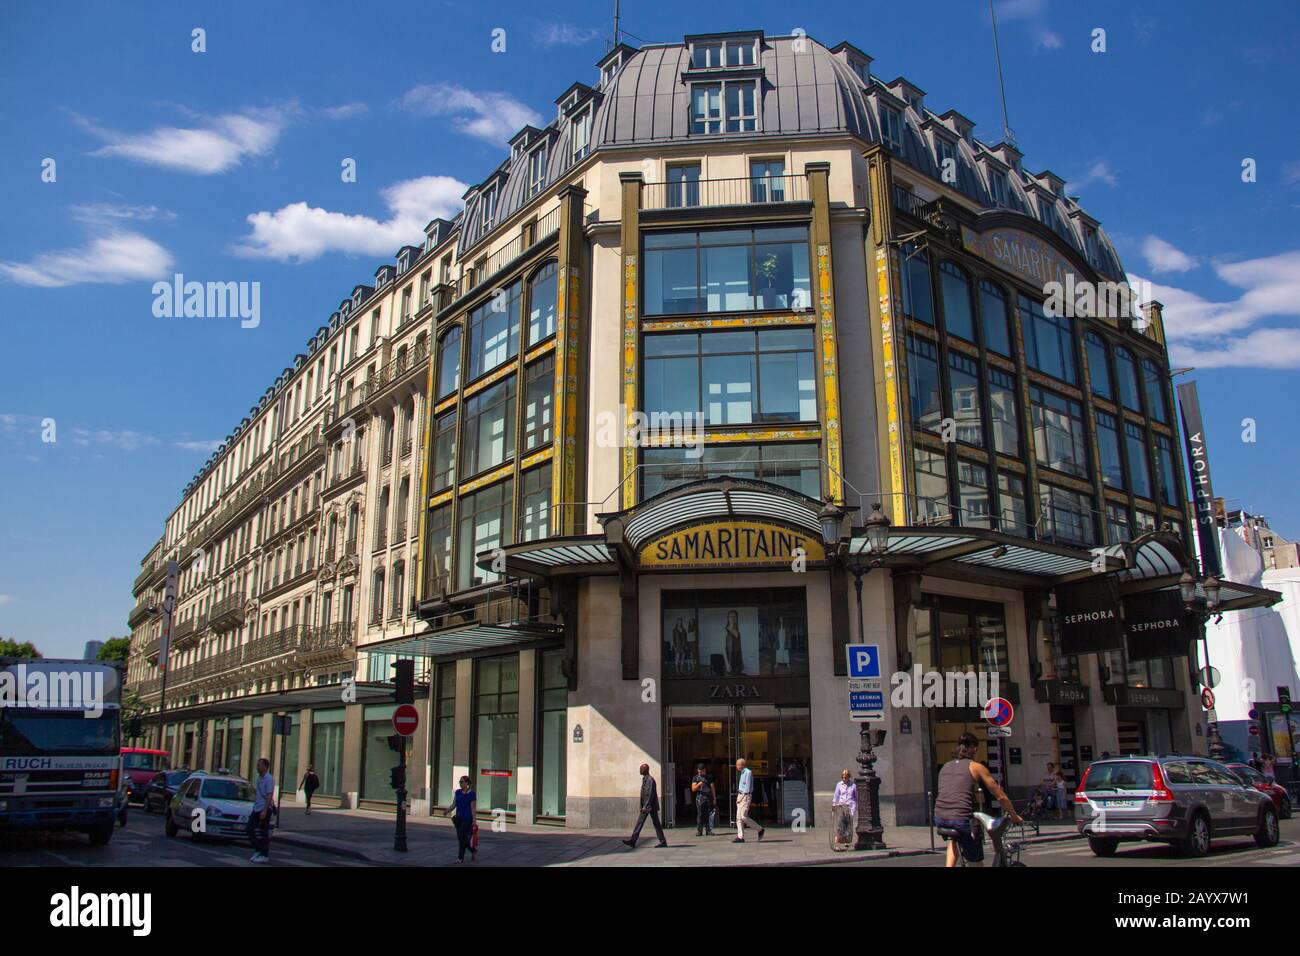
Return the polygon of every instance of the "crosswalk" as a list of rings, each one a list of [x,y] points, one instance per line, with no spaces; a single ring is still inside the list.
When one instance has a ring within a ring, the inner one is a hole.
[[[1288,841],[1269,848],[1260,848],[1240,842],[1216,843],[1207,857],[1189,858],[1173,855],[1170,850],[1159,845],[1140,843],[1121,844],[1118,854],[1107,861],[1117,865],[1138,864],[1178,865],[1194,867],[1221,867],[1266,865],[1273,866],[1300,866],[1300,844]],[[1085,841],[1037,844],[1025,848],[1024,855],[1025,862],[1031,865],[1058,859],[1081,864],[1087,860],[1097,859]]]

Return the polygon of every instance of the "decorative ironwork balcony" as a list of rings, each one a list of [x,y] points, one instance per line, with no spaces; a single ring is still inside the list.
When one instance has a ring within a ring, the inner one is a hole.
[[[645,183],[642,190],[642,208],[648,210],[681,209],[704,207],[767,205],[808,202],[807,176],[800,174],[780,175],[687,181]]]
[[[219,600],[212,605],[209,614],[209,625],[215,633],[223,633],[242,626],[245,620],[245,612],[246,596],[241,592],[235,592]]]

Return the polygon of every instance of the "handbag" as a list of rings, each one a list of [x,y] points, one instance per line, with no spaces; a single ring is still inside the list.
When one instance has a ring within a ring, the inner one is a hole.
[[[714,808],[710,809],[708,817],[708,829],[712,831],[717,828],[717,810],[715,806]]]
[[[473,852],[477,852],[478,847],[479,827],[476,821],[471,824],[470,848]]]

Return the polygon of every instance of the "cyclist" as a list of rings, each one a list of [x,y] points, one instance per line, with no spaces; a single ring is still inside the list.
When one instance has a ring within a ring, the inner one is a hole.
[[[936,827],[956,831],[958,835],[955,841],[949,841],[946,857],[946,867],[957,867],[957,846],[967,865],[983,866],[983,848],[981,836],[974,828],[975,793],[977,787],[983,786],[1009,815],[1013,824],[1021,824],[1023,820],[1015,811],[1014,806],[985,765],[974,759],[978,749],[978,740],[972,733],[962,733],[958,739],[952,760],[942,767],[939,774],[934,813]]]

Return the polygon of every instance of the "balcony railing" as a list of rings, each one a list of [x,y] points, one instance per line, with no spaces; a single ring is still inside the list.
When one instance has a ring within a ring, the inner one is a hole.
[[[649,210],[676,209],[703,207],[762,205],[808,202],[807,177],[801,173],[768,176],[651,183],[644,184],[642,192],[642,208]]]
[[[458,293],[463,296],[506,267],[533,247],[558,232],[560,224],[560,206],[538,220],[531,230],[523,231],[508,243],[491,254],[476,268],[463,271]]]
[[[407,536],[407,525],[405,519],[395,525],[392,540],[392,545],[397,545],[404,542]]]
[[[243,625],[245,618],[245,609],[246,598],[242,592],[234,592],[215,602],[212,606],[209,613],[209,623],[214,632],[221,633]]]
[[[371,400],[382,394],[391,386],[399,382],[422,366],[429,356],[428,342],[422,340],[409,349],[404,349],[364,384],[366,400]]]

